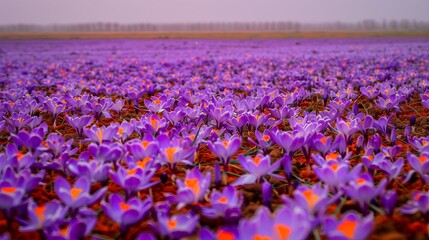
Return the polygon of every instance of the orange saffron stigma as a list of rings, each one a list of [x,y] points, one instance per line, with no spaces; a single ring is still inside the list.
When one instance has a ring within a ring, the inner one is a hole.
[[[142,141],[141,144],[142,145],[145,150],[149,144],[149,142],[147,141]]]
[[[421,164],[425,163],[428,157],[424,155],[423,155],[418,158],[418,159]]]
[[[102,142],[103,136],[103,130],[99,129],[98,129],[96,133],[96,135],[100,143]]]
[[[257,235],[253,236],[252,240],[271,240],[271,238],[267,236],[263,236],[259,234],[255,234]]]
[[[357,222],[346,219],[346,220],[337,226],[337,230],[343,233],[347,238],[352,239],[354,238],[356,227],[357,229]]]
[[[338,171],[339,165],[340,164],[334,164],[329,167],[335,172]]]
[[[20,161],[24,155],[23,153],[19,151],[19,152],[16,153],[17,157],[17,160]]]
[[[314,192],[310,189],[306,190],[303,193],[304,196],[311,209],[313,208],[319,199],[319,197],[316,193],[315,195]]]
[[[357,184],[361,185],[359,184],[363,184],[367,181],[366,180],[362,178],[358,178],[360,179],[357,179],[356,183],[357,181]]]
[[[73,187],[70,191],[70,193],[73,199],[76,200],[80,194],[83,190],[82,189]]]
[[[187,178],[189,179],[185,179],[185,186],[192,190],[192,191],[196,197],[199,193],[199,180],[196,178]]]
[[[16,187],[2,187],[0,190],[2,192],[7,194],[11,194],[15,192],[16,191]]]
[[[176,228],[177,224],[177,220],[169,220],[167,223],[167,227],[171,230]]]
[[[173,163],[174,154],[177,152],[178,148],[176,147],[169,147],[165,150],[165,154],[169,163]]]
[[[223,230],[220,230],[217,235],[217,239],[228,240],[233,240],[235,239],[235,235],[233,233],[227,232]]]
[[[327,142],[327,137],[322,137],[320,140],[320,142],[323,142],[321,143],[325,145]]]
[[[333,153],[330,153],[326,155],[326,159],[327,161],[334,160],[338,158],[340,154],[336,152],[331,152]]]
[[[253,158],[253,162],[254,162],[257,167],[260,163],[261,158],[257,156]]]
[[[157,105],[160,105],[161,104],[161,100],[157,99],[155,101],[154,99],[154,103]]]
[[[146,169],[145,168],[147,164],[151,159],[150,157],[147,157],[141,160],[136,163],[137,165],[138,166],[142,168],[142,169]]]
[[[127,175],[131,175],[136,174],[137,170],[137,168],[133,168],[133,169],[126,170]]]
[[[291,233],[291,231],[290,227],[287,226],[283,224],[276,224],[275,226],[275,230],[276,230],[280,238],[278,238],[284,240],[288,239]]]
[[[121,127],[118,129],[118,133],[121,137],[123,135],[124,129],[125,128]]]
[[[270,136],[268,135],[263,135],[263,137],[262,137],[265,142],[266,140],[266,142],[270,140]]]
[[[223,146],[226,148],[229,146],[229,141],[222,141]]]
[[[154,118],[151,118],[150,121],[151,126],[155,129],[157,129],[157,126],[158,120]]]
[[[224,196],[223,196],[217,200],[219,201],[217,202],[225,204],[228,202],[228,198]]]
[[[40,222],[43,222],[45,217],[44,214],[45,209],[46,211],[46,206],[42,205],[44,206],[38,206],[34,208],[34,211]]]
[[[125,211],[129,209],[131,207],[129,205],[124,202],[120,202],[119,205],[120,209],[123,211]]]

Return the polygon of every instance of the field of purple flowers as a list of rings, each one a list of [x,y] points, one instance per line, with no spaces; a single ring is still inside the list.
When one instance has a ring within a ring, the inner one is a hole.
[[[372,39],[206,40],[0,40],[0,239],[241,239],[246,240],[295,239],[428,239],[429,224],[429,38],[405,39]]]

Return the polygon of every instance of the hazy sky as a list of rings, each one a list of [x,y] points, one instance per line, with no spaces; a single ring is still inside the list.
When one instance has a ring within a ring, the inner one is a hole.
[[[283,21],[318,22],[340,21],[353,22],[365,19],[388,20],[394,19],[399,20],[404,19],[429,21],[429,0],[0,0],[0,24],[31,23],[38,24],[104,22],[131,23],[140,22],[162,23],[171,22],[209,22],[252,21]]]

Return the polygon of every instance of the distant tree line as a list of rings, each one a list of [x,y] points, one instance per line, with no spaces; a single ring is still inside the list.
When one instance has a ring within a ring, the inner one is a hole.
[[[288,22],[217,22],[195,23],[161,23],[157,24],[151,23],[145,23],[123,24],[103,22],[95,23],[71,24],[38,25],[30,24],[0,25],[0,32],[174,32],[227,31],[233,32],[236,31],[259,31],[282,32],[304,32],[327,31],[429,31],[429,22],[410,20],[396,20],[382,21],[366,20],[353,23],[338,22],[315,23],[305,23],[286,21]]]

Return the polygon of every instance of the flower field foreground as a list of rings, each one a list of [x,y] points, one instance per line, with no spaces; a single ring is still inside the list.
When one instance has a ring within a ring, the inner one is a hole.
[[[269,40],[112,40],[0,41],[0,239],[308,239],[428,239],[429,212],[429,39],[379,39]]]

